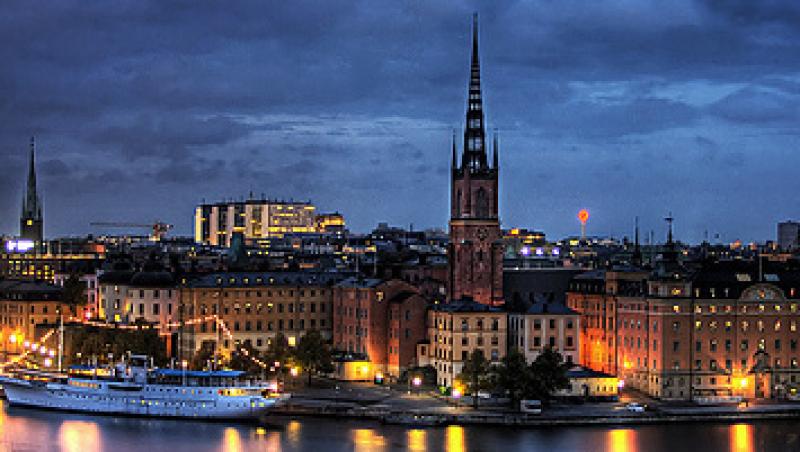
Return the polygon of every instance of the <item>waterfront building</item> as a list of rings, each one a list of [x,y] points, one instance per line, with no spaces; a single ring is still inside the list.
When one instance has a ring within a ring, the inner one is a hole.
[[[549,303],[541,301],[530,304],[527,308],[520,311],[509,313],[508,323],[509,341],[508,345],[510,349],[516,349],[525,356],[527,362],[532,362],[546,349],[551,349],[560,353],[567,363],[575,364],[579,363],[580,337],[580,316],[578,312],[571,309],[561,303]]]
[[[620,272],[595,273],[591,279],[576,277],[567,298],[570,307],[581,312],[582,334],[582,358],[588,367],[618,376],[625,384],[658,398],[672,400],[701,400],[711,397],[777,398],[796,393],[800,385],[800,375],[797,325],[800,320],[798,309],[800,282],[800,268],[794,263],[739,261],[704,262],[691,271],[682,266],[674,254],[666,252],[652,273],[637,281],[630,279],[625,290],[614,284]],[[628,276],[642,273],[628,272]]]
[[[567,370],[566,375],[569,381],[569,387],[556,391],[555,396],[560,398],[575,399],[583,399],[612,401],[617,399],[619,394],[619,379],[615,376],[602,372],[579,366],[575,366]]]
[[[41,199],[37,190],[37,184],[35,166],[35,139],[31,136],[29,156],[29,165],[26,189],[22,204],[22,210],[20,220],[20,238],[31,241],[37,246],[41,245],[44,239],[43,228],[43,208]]]
[[[230,247],[234,234],[241,233],[248,243],[258,244],[259,240],[279,237],[288,234],[316,232],[316,207],[309,202],[257,199],[251,198],[247,200],[202,204],[195,209],[195,242],[203,244]]]
[[[69,312],[69,308],[61,303],[62,288],[48,283],[22,280],[0,280],[0,331],[1,345],[4,352],[19,353],[24,351],[22,341],[34,342],[41,337],[35,335],[37,325],[47,324],[51,325],[59,323],[60,314]],[[9,339],[13,334],[14,340]]]
[[[103,273],[99,278],[99,306],[98,313],[101,320],[110,323],[130,324],[138,322],[158,325],[166,333],[168,324],[178,319],[177,310],[180,302],[178,287],[171,273],[164,270],[158,265],[150,263],[145,265],[142,271],[134,271],[123,264]]]
[[[495,134],[493,159],[491,166],[488,159],[481,87],[478,47],[478,24],[476,15],[473,20],[472,43],[472,56],[463,147],[460,162],[456,154],[455,135],[452,142],[450,236],[448,256],[450,268],[448,301],[470,298],[479,303],[495,306],[503,305],[503,244],[498,212],[498,185],[499,171],[497,139]]]
[[[394,377],[399,377],[403,371],[418,365],[416,357],[417,344],[426,340],[427,332],[425,325],[427,313],[428,302],[415,287],[401,280],[384,281],[354,277],[346,279],[334,287],[333,336],[333,345],[335,350],[350,354],[367,355],[372,373],[379,372]]]
[[[301,336],[312,330],[318,330],[326,340],[331,340],[332,318],[333,286],[348,275],[339,273],[303,272],[226,272],[206,274],[182,281],[180,289],[180,320],[186,324],[182,329],[181,349],[185,356],[190,356],[205,345],[227,356],[239,344],[247,344],[260,351],[264,351],[272,339],[279,333],[286,336],[290,345],[295,345]]]
[[[507,352],[508,324],[508,314],[500,308],[466,299],[452,302],[436,304],[428,311],[428,336],[430,343],[428,350],[428,360],[437,372],[437,384],[442,387],[452,387],[470,354],[477,350],[481,350],[487,360],[498,365]]]

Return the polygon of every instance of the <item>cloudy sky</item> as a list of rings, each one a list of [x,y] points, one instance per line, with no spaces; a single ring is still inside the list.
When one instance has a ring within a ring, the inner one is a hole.
[[[664,216],[673,211],[678,238],[695,241],[718,233],[723,241],[773,239],[776,221],[799,217],[800,119],[800,3],[795,0],[672,0],[452,2],[420,0],[198,2],[194,1],[17,1],[4,2],[0,23],[0,141],[0,233],[17,233],[29,136],[36,134],[47,236],[89,233],[89,221],[170,221],[179,234],[191,234],[193,207],[200,202],[265,193],[268,197],[310,199],[324,211],[340,210],[354,230],[369,230],[379,221],[423,227],[446,226],[450,130],[463,127],[468,69],[471,12],[480,12],[484,96],[489,126],[499,130],[501,146],[501,213],[503,225],[542,229],[552,238],[578,233],[577,210],[590,209],[589,234],[630,235],[635,216],[660,239],[665,235]]]

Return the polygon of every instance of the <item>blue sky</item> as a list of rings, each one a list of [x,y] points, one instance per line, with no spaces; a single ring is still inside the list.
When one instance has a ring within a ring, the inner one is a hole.
[[[445,227],[448,213],[448,171],[451,130],[463,127],[469,58],[471,12],[480,12],[483,87],[488,126],[499,130],[501,149],[501,214],[503,225],[541,229],[554,238],[578,233],[577,210],[590,209],[589,234],[631,235],[634,216],[660,239],[665,235],[664,215],[672,211],[677,237],[694,242],[719,233],[721,241],[773,239],[776,221],[800,217],[797,203],[800,130],[800,3],[792,1],[584,1],[450,2],[369,0],[357,2],[40,1],[13,1],[5,4],[0,24],[0,155],[6,168],[0,181],[0,233],[17,233],[28,138],[36,134],[47,236],[90,233],[89,221],[166,221],[176,225],[177,233],[190,234],[193,206],[201,201],[244,196],[251,191],[281,198],[311,199],[324,211],[342,211],[354,230],[369,230],[379,221],[423,227]]]

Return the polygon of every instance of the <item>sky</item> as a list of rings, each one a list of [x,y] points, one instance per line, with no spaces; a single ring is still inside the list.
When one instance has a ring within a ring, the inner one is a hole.
[[[552,239],[580,233],[577,210],[589,209],[588,234],[630,236],[637,215],[645,236],[666,237],[664,217],[673,212],[676,237],[685,241],[774,240],[777,221],[799,218],[800,118],[800,2],[771,0],[461,1],[176,1],[10,0],[0,16],[0,233],[17,234],[29,138],[36,135],[39,182],[45,208],[45,234],[49,237],[103,232],[89,226],[90,221],[165,222],[175,224],[174,234],[191,235],[193,208],[200,202],[249,196],[310,200],[322,211],[342,211],[352,231],[369,231],[380,221],[416,228],[447,227],[451,130],[463,130],[469,69],[471,14],[478,11],[484,106],[488,128],[498,130],[500,145],[500,213],[503,226],[542,230]]]

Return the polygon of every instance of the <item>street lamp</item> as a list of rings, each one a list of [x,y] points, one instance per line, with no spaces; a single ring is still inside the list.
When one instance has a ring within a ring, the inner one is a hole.
[[[186,379],[187,377],[187,373],[188,361],[186,360],[182,360],[181,364],[182,368],[182,386],[186,387],[187,383]]]

